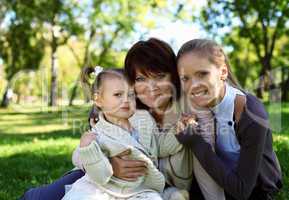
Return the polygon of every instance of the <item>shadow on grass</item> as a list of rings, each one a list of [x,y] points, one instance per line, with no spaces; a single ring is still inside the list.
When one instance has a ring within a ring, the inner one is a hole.
[[[72,169],[71,158],[71,154],[60,154],[60,155],[55,152],[54,155],[36,152],[34,153],[24,153],[16,154],[12,156],[8,157],[0,158],[0,166],[1,170],[0,175],[0,199],[18,199],[28,188],[50,183],[59,178],[68,171]]]
[[[18,109],[17,111],[17,108],[12,110],[0,108],[0,115],[3,114],[16,115],[23,114],[36,115],[34,116],[40,115],[44,115],[42,114],[49,115],[58,115],[64,112],[73,113],[82,113],[82,114],[87,116],[91,108],[91,106],[90,105],[86,105],[84,106],[65,106],[61,107],[61,106],[56,108],[44,107],[36,106],[35,108],[23,109]]]

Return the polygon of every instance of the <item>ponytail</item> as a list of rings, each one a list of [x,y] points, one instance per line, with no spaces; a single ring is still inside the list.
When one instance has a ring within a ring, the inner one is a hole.
[[[92,98],[93,93],[92,89],[93,83],[92,85],[90,79],[92,78],[91,76],[94,72],[94,68],[92,67],[85,67],[82,69],[81,76],[81,84],[83,88],[84,92],[84,94],[90,97],[91,100]]]

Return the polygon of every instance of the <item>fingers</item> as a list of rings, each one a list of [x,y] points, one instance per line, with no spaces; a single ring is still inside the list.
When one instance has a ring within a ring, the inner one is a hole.
[[[181,115],[181,117],[177,123],[177,132],[179,133],[183,131],[190,125],[192,125],[194,127],[198,125],[197,121],[196,120],[196,115],[192,114],[184,113]]]
[[[146,175],[142,173],[127,173],[126,176],[125,176],[121,179],[125,180],[130,181],[135,181],[140,177]]]
[[[186,126],[184,122],[181,120],[180,119],[177,123],[177,134],[185,130]]]
[[[147,166],[146,162],[142,161],[134,160],[123,160],[123,167],[128,168],[146,168]]]
[[[146,167],[136,167],[134,168],[125,168],[125,169],[123,173],[124,174],[123,177],[125,179],[135,180],[136,179],[139,177],[146,175],[147,169]]]
[[[80,147],[84,147],[89,145],[91,142],[96,140],[96,134],[91,132],[85,132],[87,133],[83,134],[80,140]]]
[[[145,175],[147,170],[146,163],[142,161],[134,160],[125,160],[119,157],[120,156],[116,156],[111,158],[111,166],[112,164],[114,176],[124,180],[133,181],[137,179],[138,177],[143,176]],[[127,152],[123,152],[122,155],[122,157],[127,157]]]
[[[126,156],[130,155],[131,151],[132,150],[128,149],[126,150],[121,153],[117,155],[116,156],[121,158]]]

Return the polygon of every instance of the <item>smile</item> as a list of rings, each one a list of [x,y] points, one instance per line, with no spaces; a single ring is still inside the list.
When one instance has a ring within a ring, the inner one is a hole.
[[[208,94],[208,91],[206,90],[197,92],[190,93],[195,97],[197,97],[202,96]]]
[[[125,110],[129,110],[131,108],[127,107],[122,107],[119,109]]]

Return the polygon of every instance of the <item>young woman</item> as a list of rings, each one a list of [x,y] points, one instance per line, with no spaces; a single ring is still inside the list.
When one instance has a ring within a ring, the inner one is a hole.
[[[184,44],[179,51],[177,57],[178,72],[181,80],[182,89],[192,109],[190,110],[208,109],[214,113],[215,118],[214,122],[216,126],[216,154],[210,146],[198,132],[193,129],[187,130],[178,136],[180,142],[191,149],[203,167],[209,174],[224,190],[226,194],[226,199],[272,199],[274,194],[279,191],[282,185],[281,178],[281,170],[276,156],[272,147],[272,134],[268,124],[268,117],[262,103],[255,97],[239,88],[233,78],[228,61],[221,47],[213,41],[201,39],[195,39]]]

